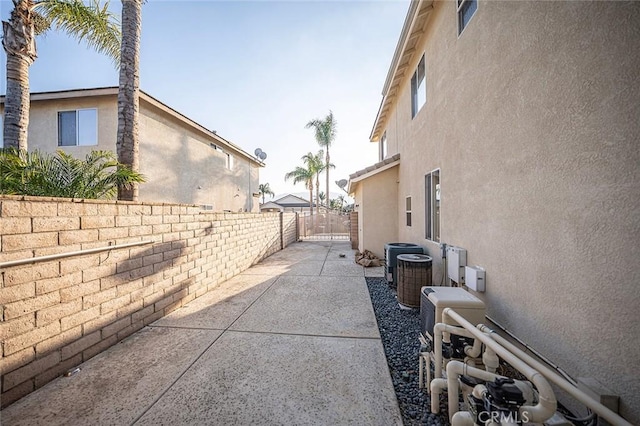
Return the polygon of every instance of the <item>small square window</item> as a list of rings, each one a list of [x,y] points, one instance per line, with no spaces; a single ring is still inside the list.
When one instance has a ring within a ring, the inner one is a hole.
[[[64,111],[58,112],[58,146],[93,146],[98,144],[97,137],[97,109],[79,109],[81,110]]]
[[[475,13],[478,7],[477,0],[457,0],[458,29],[458,35],[460,35],[466,27]]]

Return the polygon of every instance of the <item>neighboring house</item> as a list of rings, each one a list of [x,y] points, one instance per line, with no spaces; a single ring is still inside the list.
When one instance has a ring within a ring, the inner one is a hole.
[[[260,205],[260,211],[263,212],[279,212],[284,211],[283,207],[279,205],[272,201],[270,201]]]
[[[381,256],[384,242],[410,242],[422,244],[434,259],[434,283],[442,282],[441,243],[467,249],[467,264],[486,268],[486,293],[475,293],[486,303],[489,316],[572,376],[594,378],[620,397],[619,411],[629,422],[640,425],[640,295],[640,243],[640,38],[638,34],[640,2],[510,2],[465,0],[454,2],[412,1],[383,89],[383,98],[370,138],[380,146],[380,163],[351,176],[349,191],[354,194],[359,218],[359,250],[368,249]]]
[[[148,180],[139,186],[139,201],[198,204],[215,211],[258,211],[257,189],[259,182],[259,168],[264,165],[242,149],[147,94],[140,91],[139,133],[140,137],[140,171]],[[52,152],[61,149],[77,157],[83,157],[92,150],[108,150],[116,152],[117,119],[117,87],[37,93],[32,93],[28,140],[29,150]],[[0,103],[3,111],[4,97],[0,97]]]
[[[277,211],[288,212],[310,213],[310,201],[292,194],[288,194],[275,200],[267,202],[260,207],[260,211],[265,212]]]

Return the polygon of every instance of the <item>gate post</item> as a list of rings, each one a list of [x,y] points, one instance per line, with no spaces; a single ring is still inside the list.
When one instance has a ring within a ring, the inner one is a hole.
[[[350,229],[351,249],[358,249],[359,242],[358,239],[358,212],[352,211],[350,214]]]

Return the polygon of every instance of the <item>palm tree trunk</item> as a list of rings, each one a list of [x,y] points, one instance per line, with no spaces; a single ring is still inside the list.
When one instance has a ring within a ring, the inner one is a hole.
[[[328,200],[330,199],[329,190],[329,177],[330,159],[329,150],[329,146],[327,143],[326,150],[326,199]]]
[[[3,38],[2,43],[7,56],[6,67],[7,76],[4,118],[4,148],[13,147],[24,150],[28,148],[27,142],[30,104],[29,83],[29,68],[37,56],[35,41],[35,32],[31,12],[33,4],[33,0],[19,0],[14,3],[14,8],[8,21],[3,21]]]
[[[139,172],[139,133],[138,129],[139,113],[139,53],[141,29],[141,0],[122,0],[122,34],[121,57],[118,99],[118,119],[117,152],[119,161],[135,171]],[[137,201],[138,197],[138,184],[127,186],[121,186],[118,190],[118,199],[122,200]]]
[[[316,176],[316,206],[319,206],[320,204],[319,194],[320,192],[319,173],[317,173]]]

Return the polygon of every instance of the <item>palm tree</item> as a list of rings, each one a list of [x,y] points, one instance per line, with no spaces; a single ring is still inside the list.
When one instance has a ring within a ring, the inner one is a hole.
[[[307,167],[315,176],[316,184],[315,182],[316,194],[316,206],[319,208],[320,205],[318,195],[320,187],[319,178],[320,174],[324,169],[324,165],[322,161],[323,153],[321,149],[315,156],[312,152],[309,152],[302,157],[302,161],[303,160]]]
[[[325,165],[326,177],[326,194],[330,194],[329,187],[329,168],[331,167],[329,149],[336,136],[336,129],[337,123],[334,119],[332,111],[331,110],[324,120],[316,119],[310,121],[306,124],[305,128],[314,128],[316,140],[321,147],[326,149]]]
[[[337,201],[339,202],[339,208],[340,212],[343,212],[343,209],[345,200],[345,196],[341,194],[337,197]]]
[[[14,7],[8,21],[3,21],[3,38],[2,43],[7,56],[6,65],[6,89],[4,123],[4,148],[12,147],[27,150],[27,134],[30,107],[29,68],[37,57],[35,36],[42,34],[51,28],[62,31],[73,37],[85,42],[92,48],[111,57],[117,65],[119,59],[120,39],[120,32],[117,20],[108,9],[108,1],[102,7],[97,0],[86,6],[81,0],[13,0]]]
[[[331,210],[336,210],[339,212],[341,212],[341,204],[339,199],[337,198],[335,199],[331,199],[329,205]]]
[[[141,30],[141,14],[142,0],[122,0],[122,27],[121,62],[119,80],[118,103],[118,113],[117,148],[118,160],[136,173],[139,169],[139,133],[138,129],[139,115],[139,57]],[[118,189],[118,198],[122,200],[137,201],[138,195],[138,185],[125,186]]]
[[[290,172],[285,175],[285,180],[293,179],[293,183],[295,184],[303,182],[307,188],[310,192],[310,211],[313,216],[313,180],[316,173],[312,170],[298,166],[294,170]]]
[[[13,148],[0,149],[0,193],[5,194],[77,198],[113,198],[116,194],[118,186],[130,185],[136,182],[144,182],[144,177],[138,173],[134,172],[118,163],[113,153],[109,151],[93,151],[87,155],[85,160],[80,160],[60,150],[55,154],[45,154],[38,151],[30,152]]]
[[[319,200],[321,205],[324,205],[325,202],[327,197],[325,196],[327,195],[323,192],[319,192],[318,195]]]
[[[271,195],[272,197],[276,194],[271,190],[269,183],[264,183],[266,184],[259,184],[258,188],[258,192],[262,197],[262,204],[264,204],[265,200],[265,195]]]

